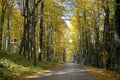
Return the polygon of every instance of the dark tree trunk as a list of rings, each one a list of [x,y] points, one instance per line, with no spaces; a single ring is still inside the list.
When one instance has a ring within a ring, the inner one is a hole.
[[[24,57],[26,57],[25,51],[26,53],[25,48],[26,42],[25,44],[26,40],[26,30],[27,30],[26,26],[27,28],[26,23],[26,17],[24,15],[24,26],[23,24],[24,28],[22,39],[20,44],[19,53],[21,56],[23,52]],[[24,0],[23,1],[23,15],[27,14],[26,13],[26,8]]]
[[[110,29],[109,18],[109,8],[107,8],[109,7],[105,8],[105,13],[106,13],[104,25],[104,49],[107,51],[109,51],[109,40],[110,42],[109,35],[110,37],[109,33]]]
[[[27,16],[26,21],[26,30],[27,28],[26,33],[26,51],[28,52],[26,52],[28,55],[28,62],[30,65],[30,22],[31,18],[29,16],[29,12],[30,14],[29,9],[29,0],[26,0],[26,12]]]
[[[0,24],[0,49],[2,49],[2,43],[3,31],[3,25],[5,21],[5,17],[6,7],[6,1],[2,0],[2,6],[1,4],[2,8],[1,11]]]
[[[41,62],[42,60],[42,52],[43,48],[42,50],[43,46],[42,48],[43,44],[43,21],[44,9],[44,0],[41,0],[41,5],[40,18],[40,30],[39,34],[40,38],[40,52],[38,58]]]
[[[34,15],[32,21],[33,22],[32,25],[32,32],[31,33],[32,37],[31,41],[32,41],[31,45],[32,43],[31,48],[32,52],[30,53],[34,55],[33,58],[34,62],[34,66],[38,65],[37,64],[36,55],[36,39],[35,41],[36,36],[35,38],[36,26],[37,20],[35,14]]]
[[[116,45],[117,45],[116,52],[116,62],[115,60],[116,67],[115,65],[116,71],[120,73],[120,0],[116,0],[116,4],[115,17],[115,26],[117,34],[119,37],[117,38],[117,42],[118,41]]]
[[[86,9],[84,7],[84,25],[86,32],[83,32],[85,41],[84,47],[85,45],[85,54],[84,58],[85,60],[85,64],[87,64],[87,60],[88,56],[87,58],[88,54],[88,43],[87,38],[88,40],[87,35],[87,24],[86,13]]]
[[[102,0],[103,4],[104,3],[106,4],[103,6],[105,14],[104,25],[103,39],[103,50],[107,52],[106,56],[106,60],[104,60],[105,64],[105,68],[108,69],[111,62],[110,58],[111,56],[110,48],[111,48],[110,42],[111,44],[110,36],[109,31],[110,33],[110,23],[109,22],[110,18],[109,20],[110,13],[109,4],[109,0],[106,1]]]

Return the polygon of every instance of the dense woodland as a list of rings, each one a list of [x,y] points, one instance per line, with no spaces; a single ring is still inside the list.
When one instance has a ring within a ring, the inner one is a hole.
[[[21,55],[23,57],[27,58],[27,60],[28,64],[32,64],[36,66],[38,63],[45,62],[53,62],[57,63],[68,62],[73,62],[86,65],[98,67],[113,70],[120,72],[120,17],[120,1],[118,0],[0,0],[0,49],[5,51],[10,52]]]

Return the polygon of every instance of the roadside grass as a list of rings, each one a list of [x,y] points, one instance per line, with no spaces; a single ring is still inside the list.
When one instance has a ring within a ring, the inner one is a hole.
[[[41,74],[45,72],[46,72],[50,71],[48,70],[56,66],[58,64],[51,62],[43,62],[41,63],[40,61],[40,64],[39,62],[37,66],[33,66],[33,60],[31,60],[31,64],[28,64],[28,62],[27,58],[24,57],[14,53],[9,53],[4,51],[0,51],[0,80],[28,80],[28,79],[36,76]],[[34,76],[31,76],[32,75]]]
[[[90,73],[94,76],[92,77],[95,77],[95,80],[120,80],[120,74],[114,71],[107,70],[99,68],[91,67],[89,67],[85,66],[86,70],[87,68],[89,72]]]

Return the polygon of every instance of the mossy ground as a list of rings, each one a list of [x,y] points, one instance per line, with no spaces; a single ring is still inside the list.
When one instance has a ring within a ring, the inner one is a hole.
[[[57,65],[56,63],[48,62],[39,62],[36,67],[35,65],[34,67],[33,62],[31,58],[31,64],[28,64],[28,62],[27,58],[26,58],[15,53],[9,53],[4,51],[0,51],[0,80],[26,80],[30,78],[31,77],[33,77],[39,74],[39,75],[43,73],[44,72],[48,71],[48,69],[49,69],[56,66]]]

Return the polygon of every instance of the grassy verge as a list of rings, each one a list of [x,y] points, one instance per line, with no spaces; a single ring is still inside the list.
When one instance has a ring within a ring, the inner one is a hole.
[[[36,77],[36,76],[41,74],[45,72],[46,72],[50,71],[48,70],[56,66],[57,64],[50,62],[44,62],[40,63],[36,66],[33,66],[32,62],[31,64],[28,64],[28,60],[24,57],[16,54],[11,53],[7,53],[3,51],[0,51],[0,80],[28,80],[29,78]]]
[[[88,70],[95,78],[95,80],[120,80],[120,74],[114,71],[111,71],[103,69],[92,67],[86,67],[85,65],[86,70],[87,68]]]

